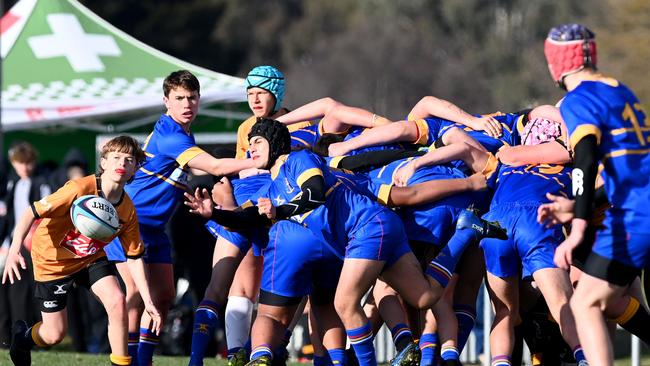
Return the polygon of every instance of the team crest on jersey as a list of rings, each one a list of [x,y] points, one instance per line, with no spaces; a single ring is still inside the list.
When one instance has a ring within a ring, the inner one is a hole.
[[[295,191],[295,187],[292,186],[287,178],[286,177],[284,178],[286,189],[286,193],[289,194],[293,193]]]
[[[179,167],[172,172],[172,173],[169,178],[170,179],[176,183],[181,185],[186,186],[188,182],[188,175],[186,171]]]
[[[107,243],[87,237],[75,230],[70,230],[66,235],[60,244],[60,246],[70,251],[77,257],[82,258],[93,255],[107,245]]]
[[[279,195],[277,197],[272,200],[275,202],[276,207],[284,204],[285,202],[286,204],[286,200]]]

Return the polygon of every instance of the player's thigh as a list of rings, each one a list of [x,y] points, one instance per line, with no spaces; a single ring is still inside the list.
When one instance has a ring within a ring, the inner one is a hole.
[[[612,284],[604,280],[586,273],[583,273],[578,283],[571,300],[571,305],[574,312],[578,309],[589,307],[597,307],[603,310],[612,301],[618,298],[624,293],[625,293],[626,287]]]
[[[259,292],[260,280],[262,274],[263,264],[263,256],[254,256],[252,248],[244,257],[237,268],[233,281],[229,291],[229,296],[240,296],[245,297],[254,302]]]
[[[342,305],[341,301],[354,300],[356,301],[361,299],[369,289],[378,277],[384,265],[384,261],[379,261],[366,259],[346,258],[344,261],[336,291],[335,300],[335,304]]]
[[[403,255],[390,267],[382,273],[383,280],[396,290],[406,302],[419,308],[425,307],[429,307],[442,295],[443,287],[433,287],[427,276],[424,275],[418,261],[412,252],[408,252]]]
[[[109,317],[115,321],[116,317],[122,319],[125,326],[127,322],[126,309],[126,304],[124,295],[121,290],[117,278],[113,276],[109,276],[101,279],[96,282],[91,286],[91,290],[103,305]]]

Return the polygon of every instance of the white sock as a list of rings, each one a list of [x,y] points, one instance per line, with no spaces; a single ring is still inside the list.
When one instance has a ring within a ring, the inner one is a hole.
[[[244,347],[249,338],[252,319],[252,313],[254,305],[248,298],[239,296],[229,296],[225,312],[225,317],[226,339],[228,349],[239,347]]]

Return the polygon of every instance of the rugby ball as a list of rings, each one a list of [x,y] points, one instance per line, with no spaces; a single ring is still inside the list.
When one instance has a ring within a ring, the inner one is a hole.
[[[104,198],[93,195],[85,195],[76,199],[73,203],[70,211],[72,222],[77,230],[82,234],[92,239],[103,241],[109,239],[117,233],[119,226],[119,219],[116,210],[112,204]]]

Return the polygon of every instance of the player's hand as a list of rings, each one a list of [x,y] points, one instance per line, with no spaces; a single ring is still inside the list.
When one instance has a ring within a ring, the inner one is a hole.
[[[568,269],[573,263],[573,250],[581,244],[584,238],[584,235],[588,225],[587,221],[583,219],[573,219],[569,236],[557,247],[554,256],[554,261],[557,266],[564,269]]]
[[[189,212],[203,216],[205,218],[210,218],[212,214],[213,204],[212,200],[207,189],[203,188],[203,189],[196,188],[196,189],[193,195],[189,193],[185,192],[184,195],[187,200],[183,203],[189,207]]]
[[[472,128],[476,130],[481,130],[486,132],[490,136],[496,138],[500,137],[502,134],[502,127],[501,123],[491,116],[482,116],[474,118],[473,126]]]
[[[331,157],[342,156],[347,154],[350,150],[347,146],[346,142],[336,142],[338,143],[333,143],[329,145],[328,150],[329,156]]]
[[[562,196],[556,196],[547,192],[546,196],[551,202],[540,205],[538,209],[537,220],[540,224],[544,224],[548,227],[558,224],[565,224],[571,221],[574,217],[573,211],[574,201]]]
[[[573,263],[573,256],[572,258],[573,251],[582,241],[581,237],[569,235],[560,245],[556,248],[554,256],[554,263],[559,267],[563,269],[568,269]]]
[[[275,218],[276,214],[276,209],[274,205],[273,207],[272,201],[268,198],[260,198],[258,201],[257,205],[258,207],[258,211],[260,215],[264,215],[271,220]]]
[[[2,284],[5,284],[8,277],[10,283],[13,284],[15,275],[16,281],[21,281],[20,268],[24,270],[26,269],[26,265],[25,260],[20,253],[20,247],[17,248],[19,249],[15,250],[10,249],[6,259],[5,265],[2,278]]]
[[[412,161],[397,170],[396,174],[394,179],[397,186],[402,187],[407,186],[409,180],[413,175],[416,170],[415,165]]]
[[[163,321],[160,313],[155,305],[151,302],[147,302],[145,305],[145,310],[152,319],[151,330],[157,335],[159,335],[163,324]]]
[[[223,176],[219,182],[215,183],[212,189],[211,193],[212,201],[218,206],[224,206],[224,202],[228,200],[232,200],[233,194],[233,188],[231,183],[229,179]]]

